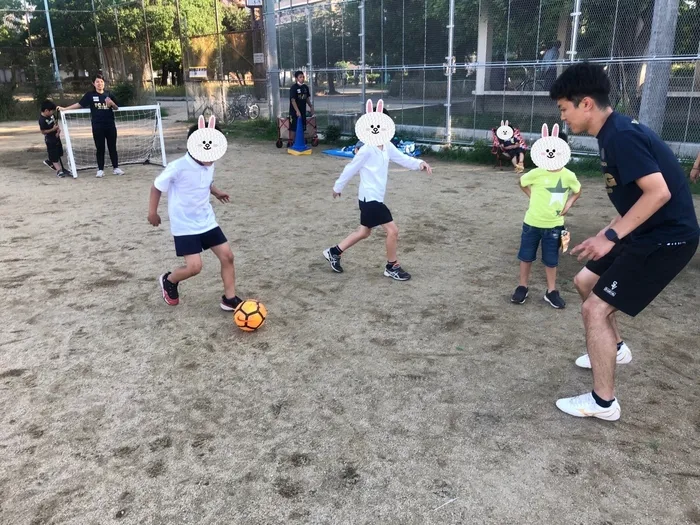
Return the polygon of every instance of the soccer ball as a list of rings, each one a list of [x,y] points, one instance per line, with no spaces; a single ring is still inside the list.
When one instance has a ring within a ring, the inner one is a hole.
[[[263,304],[256,300],[245,300],[236,308],[233,314],[233,318],[236,325],[243,331],[251,332],[260,328],[264,323],[267,316],[267,310]]]

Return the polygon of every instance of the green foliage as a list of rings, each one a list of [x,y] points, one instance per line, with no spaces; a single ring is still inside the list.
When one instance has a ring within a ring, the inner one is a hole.
[[[12,86],[9,86],[0,84],[0,121],[11,120],[15,113],[17,104],[17,99],[14,98],[14,90]]]
[[[278,134],[276,123],[265,119],[258,119],[254,120],[236,121],[222,128],[224,133],[228,136],[269,141],[276,141]]]
[[[326,130],[324,135],[326,143],[335,143],[340,139],[341,135],[341,131],[340,127],[333,125],[329,125]]]
[[[137,99],[137,91],[133,83],[125,82],[120,82],[110,89],[110,90],[114,95],[120,106],[127,106],[134,105]]]

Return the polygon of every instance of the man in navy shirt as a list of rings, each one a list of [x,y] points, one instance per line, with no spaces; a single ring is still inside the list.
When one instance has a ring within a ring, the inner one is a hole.
[[[577,366],[593,369],[593,391],[582,395],[557,400],[557,407],[566,413],[579,417],[595,417],[615,422],[620,416],[620,406],[615,398],[614,375],[616,364],[626,364],[632,360],[631,352],[620,336],[614,316],[617,310],[635,317],[668,285],[689,262],[697,250],[700,231],[689,186],[682,168],[670,149],[654,132],[637,121],[613,111],[609,100],[610,82],[601,66],[581,62],[570,67],[557,79],[550,91],[551,98],[557,101],[563,119],[574,133],[585,133],[597,137],[602,170],[608,195],[619,214],[594,237],[589,238],[574,248],[571,253],[589,261],[575,278],[574,283],[583,300],[582,310],[586,334],[587,354],[576,360]]]

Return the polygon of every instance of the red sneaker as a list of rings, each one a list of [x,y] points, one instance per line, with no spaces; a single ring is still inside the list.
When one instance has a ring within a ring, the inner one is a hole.
[[[179,296],[177,287],[178,285],[172,282],[167,279],[171,272],[167,272],[159,277],[159,283],[162,291],[162,295],[165,302],[169,305],[174,306],[179,304]]]

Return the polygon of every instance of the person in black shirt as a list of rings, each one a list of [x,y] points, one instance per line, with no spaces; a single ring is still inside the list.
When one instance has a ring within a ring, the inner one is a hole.
[[[82,108],[89,108],[91,113],[92,131],[93,137],[96,147],[96,157],[98,169],[96,177],[104,177],[105,142],[106,141],[115,176],[125,174],[119,167],[117,148],[117,130],[113,111],[119,108],[113,95],[105,90],[105,84],[103,76],[99,73],[93,76],[94,90],[86,93],[80,101],[67,107],[58,107],[59,110],[68,110]]]
[[[60,129],[54,115],[56,105],[50,100],[45,100],[40,107],[41,113],[38,121],[41,132],[42,132],[47,149],[48,159],[43,163],[56,172],[57,176],[62,178],[70,174],[65,169],[62,163],[63,148],[60,138]]]
[[[308,105],[313,116],[314,110],[310,97],[310,91],[308,86],[304,83],[305,77],[303,71],[296,71],[294,74],[296,82],[290,89],[290,144],[294,142],[297,126],[297,120],[301,118],[303,130],[306,131],[306,106]]]
[[[595,417],[611,421],[620,419],[620,406],[615,398],[614,375],[616,365],[630,362],[632,357],[629,349],[621,339],[614,316],[618,310],[635,317],[668,285],[689,262],[697,251],[700,230],[688,182],[681,166],[669,147],[649,128],[630,118],[614,112],[609,102],[610,82],[601,66],[583,63],[570,66],[555,82],[550,91],[551,98],[557,101],[562,118],[574,133],[586,133],[597,137],[602,170],[608,195],[618,214],[612,221],[597,234],[572,249],[571,253],[589,261],[576,277],[574,283],[583,300],[582,311],[586,334],[587,354],[576,360],[577,366],[593,369],[593,389],[590,393],[557,400],[557,407],[569,414],[579,417]]]

